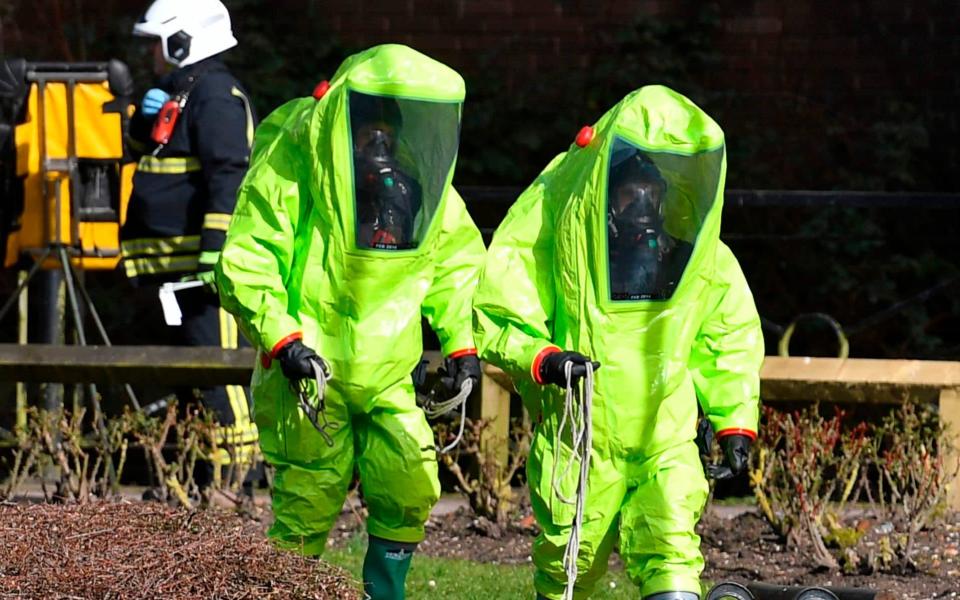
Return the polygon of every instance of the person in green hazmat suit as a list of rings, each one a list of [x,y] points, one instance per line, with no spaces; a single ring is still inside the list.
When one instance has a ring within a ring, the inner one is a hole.
[[[362,572],[366,591],[373,599],[401,599],[413,548],[424,538],[424,524],[440,493],[433,433],[416,401],[411,375],[422,354],[422,315],[440,338],[449,382],[457,389],[480,375],[471,329],[471,300],[485,252],[481,236],[451,182],[458,146],[464,81],[455,71],[405,46],[383,44],[347,58],[330,82],[319,84],[312,97],[293,100],[273,112],[257,130],[250,169],[242,185],[216,274],[224,308],[231,311],[261,354],[251,382],[263,454],[276,469],[272,504],[275,520],[269,534],[279,545],[310,555],[321,555],[357,467],[368,508],[369,545]]]
[[[717,433],[729,474],[744,472],[758,424],[759,369],[764,353],[759,319],[748,285],[731,250],[718,240],[726,166],[721,128],[690,100],[663,86],[648,86],[629,94],[591,127],[583,129],[569,150],[555,158],[517,200],[493,237],[474,299],[474,331],[481,358],[502,367],[513,379],[536,425],[527,466],[533,511],[543,531],[534,543],[535,585],[539,598],[588,597],[605,569],[616,541],[627,572],[646,600],[697,600],[703,563],[695,528],[709,491],[695,441],[699,405]],[[564,387],[579,388],[582,378],[592,379],[588,437],[581,425],[574,436],[571,415],[585,420],[584,411],[570,413]],[[578,544],[572,559],[564,560],[572,533]],[[583,479],[582,512],[573,500]],[[583,478],[576,470],[588,456]],[[587,449],[577,444],[592,438]]]

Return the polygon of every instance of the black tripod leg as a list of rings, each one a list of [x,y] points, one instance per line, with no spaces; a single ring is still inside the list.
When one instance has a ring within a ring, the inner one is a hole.
[[[111,347],[112,345],[101,319],[91,298],[84,284],[79,281],[77,286],[86,305],[92,317],[105,346]],[[131,385],[127,383],[128,384],[124,384],[125,390],[134,408],[137,412],[141,412],[141,407]]]
[[[87,386],[90,403],[94,412],[94,421],[98,431],[103,448],[105,465],[107,470],[108,482],[111,488],[115,488],[117,484],[115,468],[112,456],[109,452],[109,443],[107,430],[97,390],[94,384],[90,382]],[[60,246],[58,250],[61,264],[64,273],[65,285],[78,340],[81,346],[87,346],[85,332],[79,308],[79,303],[75,288],[75,275],[69,262],[69,258],[64,247]]]
[[[7,300],[0,311],[0,319],[1,321],[20,296],[24,290],[39,270],[43,262],[49,257],[51,251],[48,247],[38,261],[35,261],[28,273],[26,278],[20,283],[15,291]]]

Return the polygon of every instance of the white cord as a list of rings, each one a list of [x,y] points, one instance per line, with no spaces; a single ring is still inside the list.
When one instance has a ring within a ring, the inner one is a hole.
[[[592,425],[591,410],[593,391],[593,364],[586,362],[582,394],[578,386],[574,386],[572,374],[573,364],[571,360],[564,364],[564,370],[567,383],[565,392],[564,407],[555,440],[551,485],[554,494],[562,503],[575,505],[575,515],[569,539],[564,553],[563,564],[567,577],[564,600],[572,600],[578,575],[577,560],[582,534],[584,506],[586,495],[592,446]],[[557,479],[557,470],[559,452],[567,422],[569,422],[571,434],[571,457]],[[560,482],[564,481],[579,461],[579,474],[575,498],[569,498],[563,494]]]
[[[318,401],[321,402],[324,400],[326,387],[328,380],[333,376],[327,374],[323,369],[321,365],[318,361],[311,359],[310,362],[313,369],[317,386],[317,391]]]
[[[465,428],[466,412],[466,403],[473,389],[473,379],[467,378],[463,382],[459,393],[449,400],[427,404],[423,409],[427,417],[432,419],[448,413],[459,407],[461,408],[459,431],[455,439],[450,444],[437,451],[441,454],[446,454],[458,445],[462,439]]]
[[[316,383],[316,407],[311,403],[308,385],[305,380],[299,380],[297,384],[291,382],[291,387],[299,399],[301,409],[314,427],[323,438],[327,445],[333,447],[334,441],[328,430],[334,430],[339,429],[339,424],[329,422],[324,401],[327,382],[332,378],[332,374],[324,370],[320,362],[311,358],[310,362]]]

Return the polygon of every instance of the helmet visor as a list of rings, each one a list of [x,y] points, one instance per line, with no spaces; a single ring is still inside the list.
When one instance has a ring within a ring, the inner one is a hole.
[[[357,247],[384,250],[404,250],[417,248],[424,239],[443,196],[457,152],[461,106],[459,102],[440,102],[371,95],[350,90],[349,95],[351,142],[354,173],[354,191]]]
[[[612,145],[607,180],[607,239],[610,300],[621,301],[664,300],[672,297],[690,260],[698,234],[715,199],[723,150],[690,155],[647,151],[618,136]]]

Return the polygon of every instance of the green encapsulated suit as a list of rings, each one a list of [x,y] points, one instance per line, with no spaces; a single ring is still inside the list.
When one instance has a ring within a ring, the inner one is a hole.
[[[438,336],[447,357],[474,352],[469,309],[485,251],[481,237],[452,184],[465,82],[455,71],[405,46],[384,44],[347,58],[330,82],[311,97],[291,101],[275,111],[258,127],[250,169],[241,187],[217,273],[221,299],[261,354],[251,382],[263,454],[276,469],[273,496],[274,523],[269,534],[282,545],[315,556],[322,552],[357,466],[369,510],[368,533],[382,539],[415,544],[423,539],[425,522],[439,494],[434,438],[421,409],[416,406],[411,374],[422,354],[421,317],[425,317]],[[296,338],[326,360],[332,373],[324,394],[329,445],[309,420],[276,359],[278,349]]]
[[[538,367],[546,354],[559,350],[576,351],[598,361],[592,406],[593,439],[575,591],[577,597],[589,596],[617,540],[628,573],[645,597],[667,591],[699,593],[703,562],[695,529],[709,491],[695,443],[699,404],[719,437],[736,433],[755,438],[758,424],[759,371],[764,351],[758,315],[748,285],[732,252],[719,239],[725,171],[724,136],[719,126],[690,100],[663,86],[648,86],[631,93],[609,111],[566,152],[556,157],[522,194],[494,235],[474,300],[474,330],[481,357],[509,372],[536,424],[527,470],[533,509],[543,531],[534,544],[535,586],[542,597],[561,598],[566,578],[562,560],[574,516],[574,505],[561,499],[575,496],[578,469],[562,469],[572,454],[569,434],[557,438],[565,391],[539,382]]]

